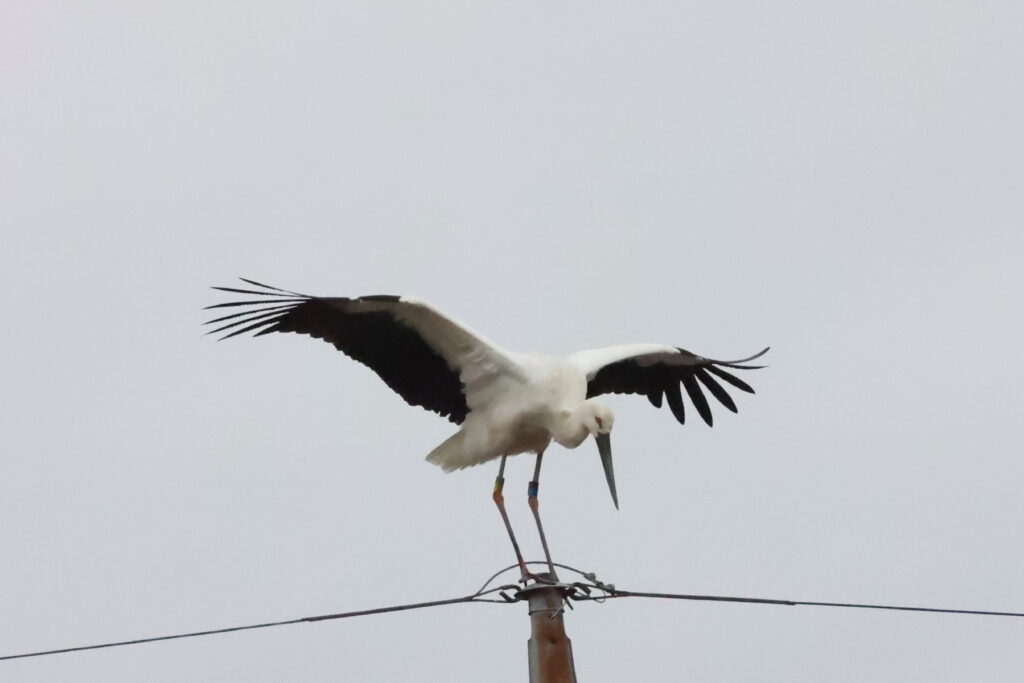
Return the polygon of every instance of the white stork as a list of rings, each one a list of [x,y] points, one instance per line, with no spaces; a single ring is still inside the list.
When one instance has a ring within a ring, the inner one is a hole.
[[[686,412],[680,384],[706,425],[714,423],[704,389],[733,413],[738,407],[715,377],[742,391],[754,393],[750,386],[722,368],[757,369],[747,364],[769,350],[733,362],[708,359],[676,347],[654,344],[631,344],[582,351],[563,357],[508,352],[424,302],[410,297],[379,295],[354,298],[309,296],[240,278],[259,290],[218,287],[214,289],[264,298],[215,304],[208,309],[244,307],[243,311],[211,319],[206,324],[224,323],[209,333],[227,332],[221,340],[252,331],[255,337],[276,332],[294,332],[325,340],[350,357],[368,366],[408,403],[436,412],[462,427],[425,457],[448,472],[501,458],[493,496],[510,537],[524,580],[529,576],[506,514],[502,492],[506,457],[527,452],[537,455],[528,497],[551,574],[555,574],[538,512],[538,479],[543,455],[552,440],[567,448],[577,448],[589,435],[595,438],[613,501],[618,508],[609,437],[615,420],[612,411],[594,398],[607,393],[643,394],[658,408],[664,397],[677,421],[685,424]]]

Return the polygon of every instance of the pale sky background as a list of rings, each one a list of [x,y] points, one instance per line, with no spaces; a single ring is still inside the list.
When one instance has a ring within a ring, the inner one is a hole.
[[[513,559],[490,496],[494,466],[445,475],[422,458],[454,430],[444,419],[407,406],[372,373],[323,344],[294,335],[219,343],[201,335],[202,306],[223,300],[206,287],[242,276],[317,295],[411,294],[426,298],[511,350],[556,352],[631,341],[668,342],[714,357],[739,357],[771,343],[770,368],[748,376],[759,394],[739,397],[739,416],[718,409],[715,428],[679,424],[638,397],[611,397],[621,512],[612,508],[593,443],[546,458],[541,502],[555,558],[630,589],[1024,611],[1022,295],[1024,291],[1024,11],[1020,2],[363,3],[5,2],[0,5],[0,283],[1,287],[0,655],[461,596]],[[630,600],[581,605],[566,617],[580,681],[1018,681],[1024,668],[1024,619]],[[1,681],[526,681],[526,606],[460,606],[0,663]],[[509,461],[509,511],[530,556],[541,555],[524,497],[532,459]]]

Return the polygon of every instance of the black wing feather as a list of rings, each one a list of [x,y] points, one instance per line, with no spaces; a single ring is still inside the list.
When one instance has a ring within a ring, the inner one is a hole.
[[[659,387],[647,392],[648,399],[653,406],[660,409],[662,406],[663,400],[663,389]]]
[[[709,372],[719,377],[735,387],[745,392],[753,394],[754,390],[750,385],[731,374],[718,367],[712,366],[707,366],[705,369]]]
[[[685,405],[682,399],[679,384],[675,382],[665,389],[665,394],[668,400],[668,404],[672,413],[680,424],[685,424]]]
[[[701,368],[696,371],[695,375],[709,390],[718,401],[733,413],[737,413],[737,406],[731,397],[719,383],[711,377],[705,369]]]
[[[681,424],[685,424],[686,412],[681,387],[685,389],[688,397],[700,416],[708,426],[713,426],[713,415],[704,388],[720,403],[733,413],[737,412],[737,407],[733,399],[715,377],[744,392],[754,393],[753,387],[722,368],[747,370],[763,367],[744,364],[766,353],[767,348],[758,354],[742,361],[718,361],[704,358],[679,349],[679,353],[693,361],[687,364],[664,362],[646,362],[642,365],[637,358],[629,358],[606,365],[596,372],[588,383],[587,398],[610,393],[646,395],[653,406],[660,408],[664,396],[673,415]],[[679,356],[666,355],[666,359],[678,359]]]
[[[686,373],[682,375],[682,383],[688,395],[704,421],[709,426],[713,426],[713,419],[709,405],[695,378],[693,373]]]
[[[400,322],[388,311],[360,311],[359,301],[400,301],[398,296],[376,296],[359,299],[312,297],[242,279],[246,282],[272,291],[260,291],[220,287],[213,288],[234,293],[265,296],[268,300],[223,303],[207,307],[211,309],[232,306],[253,306],[243,313],[213,319],[206,324],[232,320],[210,333],[233,330],[220,339],[225,339],[251,331],[257,336],[278,332],[305,334],[328,342],[348,356],[372,369],[386,384],[410,404],[420,406],[437,413],[457,424],[462,422],[468,412],[463,386],[456,371],[412,328]]]

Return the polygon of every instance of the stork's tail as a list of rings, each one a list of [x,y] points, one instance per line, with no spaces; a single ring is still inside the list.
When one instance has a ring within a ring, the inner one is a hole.
[[[497,457],[497,455],[481,454],[468,447],[467,440],[467,433],[465,429],[461,429],[438,446],[426,456],[426,461],[439,466],[446,472],[467,468]]]

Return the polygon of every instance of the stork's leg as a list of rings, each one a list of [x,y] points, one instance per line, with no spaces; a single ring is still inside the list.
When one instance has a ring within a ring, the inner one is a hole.
[[[504,498],[502,492],[504,484],[504,479],[503,474],[507,455],[502,455],[498,475],[495,481],[493,495],[493,499],[498,508],[515,552],[521,573],[521,581],[525,582],[529,576],[525,563],[510,523],[504,504]]]
[[[542,463],[543,451],[538,453],[535,466],[533,480],[529,482],[528,491],[528,502],[534,516],[542,545],[551,576],[557,580],[557,575],[551,557],[539,514],[539,502],[538,498],[539,480],[539,475]]]

